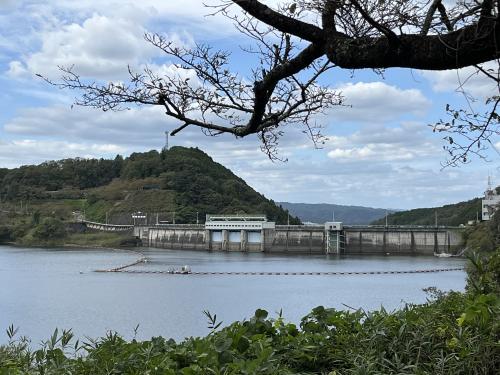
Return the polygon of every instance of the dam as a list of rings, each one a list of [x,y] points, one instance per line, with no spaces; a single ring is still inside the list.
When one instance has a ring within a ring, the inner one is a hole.
[[[265,215],[207,215],[205,224],[165,224],[128,226],[134,235],[142,241],[143,245],[156,248],[234,252],[255,252],[299,254],[378,254],[411,255],[456,254],[463,249],[462,227],[434,226],[370,226],[344,225],[340,222],[328,222],[323,225],[278,225],[268,221]],[[115,230],[112,225],[102,225],[110,228],[97,228],[96,223],[92,223],[94,230]],[[125,229],[121,225],[120,230]]]

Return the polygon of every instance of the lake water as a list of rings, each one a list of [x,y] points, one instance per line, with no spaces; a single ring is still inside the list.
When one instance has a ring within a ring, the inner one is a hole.
[[[391,311],[407,303],[420,303],[427,300],[423,288],[434,286],[442,290],[463,290],[465,286],[465,273],[461,271],[419,274],[319,276],[174,275],[156,274],[98,273],[92,270],[114,267],[134,261],[138,256],[131,252],[85,249],[43,249],[0,246],[0,329],[6,329],[11,323],[20,328],[19,332],[32,338],[34,344],[48,338],[55,328],[72,328],[78,337],[101,337],[109,330],[117,331],[126,338],[132,338],[135,327],[139,324],[137,338],[144,339],[159,335],[180,339],[189,336],[205,335],[209,332],[202,310],[209,310],[225,323],[251,317],[257,308],[265,308],[273,317],[281,309],[287,320],[298,323],[313,307],[321,305],[343,309],[347,306],[372,310],[383,306]],[[464,260],[455,258],[380,256],[283,256],[264,254],[218,253],[142,249],[149,262],[131,268],[138,270],[167,270],[171,267],[190,266],[193,271],[250,271],[265,272],[372,271],[407,270],[458,267],[464,266]],[[7,342],[7,336],[0,330],[0,343]]]

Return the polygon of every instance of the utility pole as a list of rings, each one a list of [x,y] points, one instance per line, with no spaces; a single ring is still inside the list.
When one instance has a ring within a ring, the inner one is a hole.
[[[290,223],[290,216],[288,211],[287,213],[287,224],[289,227]]]
[[[106,211],[106,215],[105,218],[106,216],[105,223],[108,224],[108,211]]]
[[[386,209],[385,222],[385,226],[388,227],[388,212]]]
[[[196,223],[198,226],[199,222],[199,212],[196,212]]]
[[[333,209],[332,212],[332,222],[335,222],[335,213]]]
[[[175,212],[174,210],[172,217],[172,223],[175,224]]]
[[[437,229],[438,225],[438,219],[437,210],[435,210],[435,226]]]

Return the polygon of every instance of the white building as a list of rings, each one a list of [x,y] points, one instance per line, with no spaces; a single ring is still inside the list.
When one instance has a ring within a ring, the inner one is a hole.
[[[205,229],[212,230],[252,230],[259,231],[263,229],[275,229],[275,222],[267,222],[267,217],[264,215],[206,215]]]
[[[500,205],[500,186],[496,188],[491,188],[491,181],[489,181],[488,188],[485,193],[485,197],[482,201],[482,220],[490,220],[490,219],[496,210]]]
[[[239,243],[243,239],[249,243],[261,243],[264,237],[263,232],[266,229],[275,229],[275,222],[267,222],[267,217],[264,215],[206,215],[205,229],[210,231],[210,237],[212,242],[221,242],[228,241],[234,243]]]

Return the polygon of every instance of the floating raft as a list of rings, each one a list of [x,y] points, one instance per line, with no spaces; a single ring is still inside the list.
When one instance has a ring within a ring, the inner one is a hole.
[[[249,272],[245,271],[237,272],[212,272],[208,271],[194,272],[169,271],[153,270],[134,270],[122,268],[118,268],[107,270],[98,270],[95,272],[113,272],[137,274],[154,274],[177,275],[224,275],[263,276],[327,276],[364,275],[377,275],[400,274],[409,274],[430,273],[459,271],[463,271],[464,267],[458,267],[454,268],[427,269],[419,270],[371,271],[334,272],[336,271],[304,272]]]

